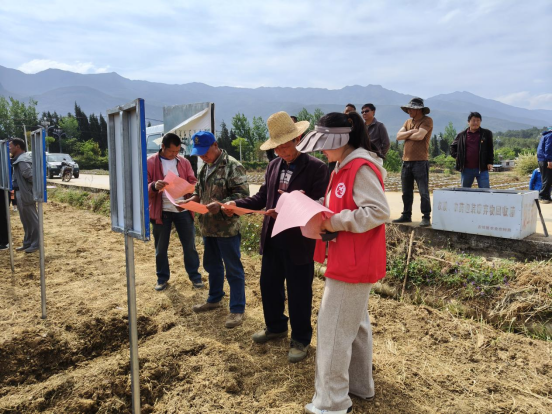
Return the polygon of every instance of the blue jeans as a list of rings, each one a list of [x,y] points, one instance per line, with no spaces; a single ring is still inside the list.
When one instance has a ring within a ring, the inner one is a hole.
[[[159,284],[164,283],[170,279],[170,273],[168,257],[168,250],[172,226],[174,224],[183,249],[184,265],[189,278],[194,283],[201,282],[201,275],[198,271],[200,260],[195,245],[195,230],[193,218],[189,211],[177,212],[162,212],[162,224],[157,224],[152,221],[153,227],[153,233],[156,252],[156,272]]]
[[[481,188],[490,188],[489,175],[488,169],[480,172],[478,168],[465,168],[461,173],[461,186],[467,188],[471,188],[473,183],[474,179],[477,179],[478,187]]]
[[[241,261],[240,245],[241,243],[241,234],[231,237],[204,237],[204,247],[203,266],[209,275],[209,294],[207,302],[212,303],[217,303],[221,301],[224,295],[224,275],[226,269],[226,276],[230,289],[230,313],[243,313],[245,309],[245,279],[244,270]]]

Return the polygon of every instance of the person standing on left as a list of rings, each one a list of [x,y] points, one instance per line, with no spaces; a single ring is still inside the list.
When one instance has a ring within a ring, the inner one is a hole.
[[[195,184],[197,180],[193,172],[190,162],[179,154],[181,147],[181,140],[176,134],[168,133],[163,137],[160,151],[147,159],[149,207],[150,221],[153,227],[153,232],[156,254],[156,265],[157,283],[154,290],[161,291],[167,288],[170,277],[170,272],[168,256],[168,250],[172,226],[174,224],[182,246],[184,258],[184,265],[189,278],[194,288],[200,288],[204,287],[198,268],[200,263],[199,257],[195,245],[195,229],[193,216],[191,212],[180,209],[171,203],[163,190],[167,184],[163,179],[170,171],[191,184]]]
[[[39,223],[36,203],[33,196],[32,158],[26,151],[26,144],[24,140],[20,138],[15,138],[10,140],[9,147],[12,158],[13,172],[13,186],[20,189],[16,193],[18,209],[25,234],[22,246],[16,248],[16,251],[23,251],[26,253],[33,253],[39,249]]]
[[[230,313],[224,325],[228,328],[233,328],[242,324],[244,319],[245,303],[245,276],[240,253],[241,238],[240,231],[240,221],[238,216],[229,217],[221,211],[221,206],[218,202],[222,203],[244,198],[249,196],[249,189],[245,169],[236,159],[232,157],[224,150],[220,149],[213,134],[206,131],[200,131],[192,136],[193,148],[191,155],[197,155],[203,160],[204,164],[200,170],[193,197],[188,201],[194,201],[206,205],[208,212],[199,216],[199,224],[204,242],[203,268],[209,273],[209,293],[206,303],[193,305],[193,311],[197,313],[209,311],[221,308],[224,295],[224,278],[226,270],[226,278],[230,287]]]
[[[456,169],[461,172],[461,183],[462,187],[471,188],[473,184],[474,179],[477,179],[478,188],[490,188],[489,171],[492,171],[494,158],[493,141],[493,136],[491,131],[481,127],[482,115],[477,112],[471,112],[468,117],[468,128],[457,135],[450,147],[451,156],[456,159]]]

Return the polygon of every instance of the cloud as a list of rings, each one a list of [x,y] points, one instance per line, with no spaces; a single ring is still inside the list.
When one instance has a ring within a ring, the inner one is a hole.
[[[91,62],[83,62],[77,61],[72,64],[65,63],[47,59],[34,59],[23,64],[17,68],[23,72],[33,74],[49,69],[59,69],[84,74],[106,73],[108,71],[108,67],[97,67]]]
[[[552,109],[552,93],[536,94],[532,95],[529,91],[522,91],[494,98],[503,103],[515,106],[522,107],[530,109]]]

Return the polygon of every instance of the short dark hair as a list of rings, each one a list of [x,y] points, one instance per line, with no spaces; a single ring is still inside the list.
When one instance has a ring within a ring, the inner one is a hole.
[[[355,110],[356,112],[356,107],[355,105],[351,103],[347,103],[345,107],[352,107],[354,111]]]
[[[10,141],[14,144],[12,145],[20,147],[20,149],[26,152],[27,150],[26,144],[24,140],[20,138],[11,138]]]
[[[349,139],[348,144],[356,149],[360,147],[369,150],[371,150],[368,136],[363,118],[356,112],[351,112],[348,114],[334,112],[323,116],[318,122],[318,126],[329,127],[352,127],[352,130],[349,134]]]
[[[368,103],[364,105],[363,104],[362,109],[369,108],[370,110],[375,112],[376,111],[376,107],[371,103]]]
[[[176,146],[180,146],[182,143],[181,139],[176,134],[172,133],[168,133],[163,136],[162,143],[165,147],[165,148],[169,148],[172,145]]]
[[[292,115],[292,116],[289,117],[295,122],[293,123],[295,123],[299,122],[298,121],[297,117]]]
[[[482,117],[480,113],[476,112],[470,112],[469,116],[468,117],[468,123],[473,117],[478,118],[481,120],[482,120]]]

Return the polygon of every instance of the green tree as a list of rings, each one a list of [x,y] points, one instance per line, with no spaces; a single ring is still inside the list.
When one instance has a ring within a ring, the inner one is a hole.
[[[264,160],[265,151],[260,150],[260,145],[267,140],[268,136],[268,129],[266,124],[261,117],[253,117],[252,134],[255,145],[254,147],[255,149],[256,160],[260,161]]]
[[[219,133],[217,138],[218,146],[222,149],[227,150],[228,154],[238,159],[239,157],[239,152],[236,152],[236,149],[232,145],[232,141],[226,124],[223,120],[221,124],[221,129]]]
[[[244,114],[238,113],[233,117],[232,122],[232,128],[236,135],[245,139],[251,144],[253,145],[254,143],[251,132],[251,127],[247,118]]]
[[[232,141],[231,145],[234,147],[238,154],[238,160],[242,161],[247,160],[249,160],[250,153],[252,148],[249,142],[249,141],[244,138],[240,137],[239,137]],[[243,155],[240,157],[239,153]]]
[[[108,147],[108,139],[107,124],[102,114],[101,113],[99,117],[100,131],[100,135],[98,143],[101,150],[105,152],[107,151]]]
[[[395,149],[390,149],[386,155],[386,157],[384,161],[384,168],[388,171],[393,172],[397,172],[401,170],[402,164],[401,156],[398,151],[394,150]]]
[[[314,111],[312,118],[312,122],[309,128],[309,131],[311,131],[318,122],[323,115],[324,117],[324,113],[320,108],[316,108]]]
[[[430,145],[430,150],[431,158],[434,158],[440,155],[441,152],[438,139],[436,134],[434,134],[431,140]]]
[[[55,143],[55,138],[51,136],[47,136],[45,137],[46,147],[46,151],[48,152],[50,151],[49,146],[50,148],[50,145]]]
[[[75,102],[75,117],[77,121],[79,128],[80,133],[78,139],[84,142],[92,139],[92,136],[89,123],[88,118],[85,113],[81,110],[80,106]]]
[[[80,135],[79,126],[77,121],[71,114],[67,114],[69,115],[60,119],[59,124],[60,128],[64,131],[66,138],[62,139],[60,134],[61,150],[68,153],[73,154],[78,150],[77,144],[79,140]]]
[[[0,95],[0,139],[6,139],[14,135],[15,126],[14,125],[13,118],[11,117],[10,106],[10,102],[6,99]]]

